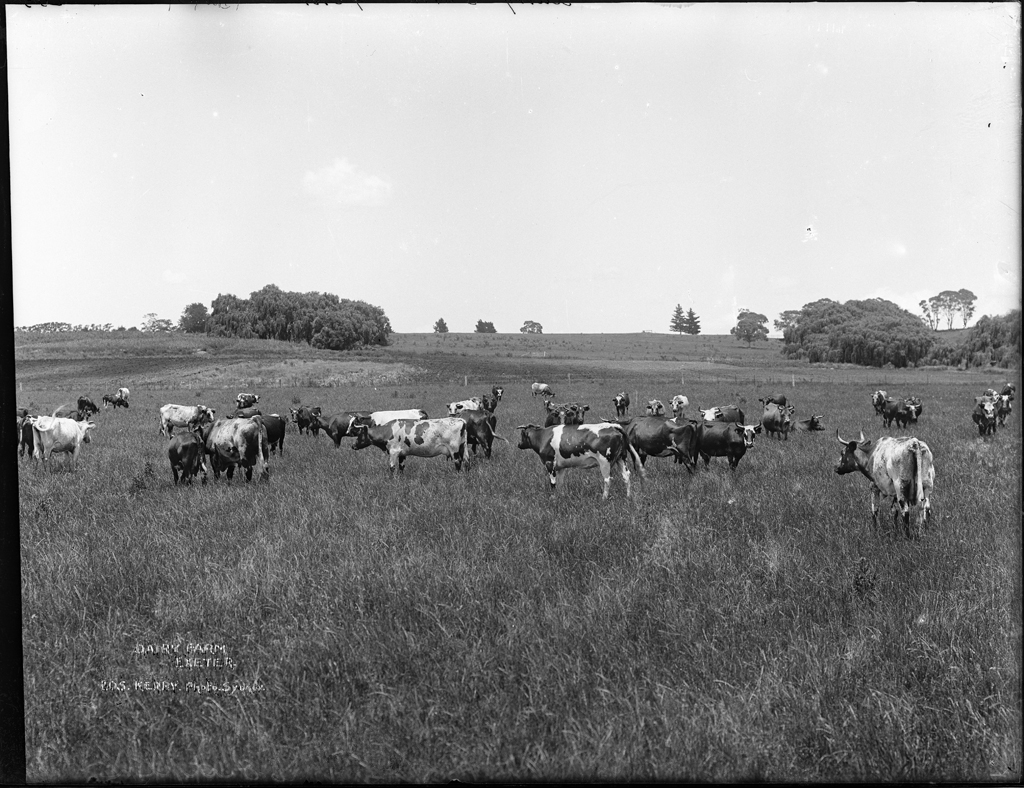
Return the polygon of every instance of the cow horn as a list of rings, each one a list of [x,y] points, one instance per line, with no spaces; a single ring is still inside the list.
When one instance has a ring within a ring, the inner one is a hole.
[[[860,433],[859,441],[857,442],[862,443],[865,441],[865,438],[862,431]]]
[[[838,441],[844,445],[844,446],[849,444],[849,442],[841,438],[839,432],[838,427],[836,432],[837,438]]]

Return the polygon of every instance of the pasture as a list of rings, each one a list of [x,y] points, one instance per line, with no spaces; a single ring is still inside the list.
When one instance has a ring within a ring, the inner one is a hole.
[[[114,349],[85,364],[95,338],[16,346],[18,405],[45,413],[79,395],[132,387],[131,408],[102,411],[76,471],[57,456],[49,469],[27,459],[19,462],[28,781],[232,778],[345,782],[527,780],[1019,781],[1021,774],[1020,411],[993,438],[981,439],[970,417],[974,395],[1017,374],[785,367],[775,345],[749,349],[730,338],[416,335],[360,357],[262,343],[176,338],[162,353]],[[491,460],[477,454],[460,474],[444,459],[408,459],[404,476],[388,474],[386,455],[288,431],[282,456],[271,455],[269,483],[224,482],[174,488],[156,410],[165,403],[206,404],[226,416],[238,391],[258,391],[264,414],[318,404],[324,411],[421,407],[437,418],[449,402],[486,391],[504,384],[496,442]],[[550,382],[559,401],[587,402],[589,422],[614,415],[611,396],[626,389],[639,416],[644,399],[686,393],[691,407],[738,403],[755,424],[759,396],[784,390],[800,418],[823,413],[826,432],[793,434],[785,443],[761,435],[733,473],[721,457],[691,476],[669,459],[650,458],[628,501],[617,477],[605,502],[597,469],[567,471],[553,495],[535,453],[516,449],[515,424],[543,423],[543,402],[530,396],[530,379]],[[909,539],[890,523],[873,532],[867,478],[833,473],[841,452],[834,430],[846,437],[915,434],[930,445],[937,466],[932,521],[922,539]],[[878,387],[924,399],[923,418],[912,428],[884,430],[869,401]],[[289,360],[309,374],[288,377]]]

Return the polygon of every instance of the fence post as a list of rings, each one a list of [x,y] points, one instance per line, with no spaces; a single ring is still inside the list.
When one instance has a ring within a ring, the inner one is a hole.
[[[463,375],[462,378],[462,384],[463,388],[464,388],[469,385],[469,375]]]

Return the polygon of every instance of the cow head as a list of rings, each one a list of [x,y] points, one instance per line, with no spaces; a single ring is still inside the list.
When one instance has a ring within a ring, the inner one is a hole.
[[[498,402],[501,398],[496,395],[489,396],[485,394],[481,398],[481,404],[482,408],[490,412],[494,411]]]
[[[528,449],[533,448],[533,443],[531,439],[531,433],[541,428],[529,423],[528,425],[518,425],[515,429],[519,431],[519,440],[517,446],[520,449]]]
[[[495,386],[492,389],[492,394],[499,402],[502,399],[504,390],[503,387]]]
[[[450,416],[454,416],[458,414],[464,407],[461,402],[453,402],[448,405],[448,411]]]
[[[763,429],[761,424],[753,425],[745,425],[737,424],[737,432],[742,435],[745,447],[749,449],[753,447],[754,439],[755,435],[762,432]]]
[[[649,415],[664,415],[664,407],[661,401],[655,399],[648,401],[646,410]]]
[[[841,438],[837,428],[837,439],[845,448],[838,465],[834,469],[836,473],[842,475],[856,471],[862,471],[866,465],[864,456],[858,456],[858,451],[863,455],[870,447],[870,441],[866,441],[861,431],[858,441],[847,441]]]
[[[355,451],[373,445],[369,435],[369,427],[364,424],[354,424],[350,426],[350,434],[355,437],[355,441],[352,447]]]
[[[544,402],[545,411],[549,413],[556,409],[554,405],[553,406],[553,401],[550,399],[546,399]]]

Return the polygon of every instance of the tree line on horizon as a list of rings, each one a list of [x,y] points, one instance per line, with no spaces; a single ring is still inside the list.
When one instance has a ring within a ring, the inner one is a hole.
[[[938,343],[935,335],[943,321],[950,329],[957,316],[966,324],[973,318],[975,295],[968,290],[944,291],[920,303],[924,316],[917,316],[890,301],[878,298],[840,302],[825,298],[804,305],[800,310],[785,310],[774,322],[774,329],[783,333],[782,354],[791,359],[818,362],[900,367],[928,365],[1020,367],[1021,318],[1019,309],[1002,316],[984,316],[956,343]],[[177,331],[223,337],[274,339],[305,343],[323,349],[346,350],[362,345],[388,345],[392,327],[381,307],[324,293],[287,292],[269,284],[246,299],[220,293],[208,310],[202,302],[186,305],[177,323],[148,312],[140,328],[102,324],[74,325],[58,321],[14,328],[18,331],[53,333],[76,331],[159,333]],[[742,308],[730,333],[749,346],[768,337],[768,316]],[[699,315],[677,304],[670,323],[670,331],[697,335],[701,332]],[[543,334],[542,324],[528,319],[518,331],[525,334]],[[497,333],[492,321],[478,320],[473,333]],[[444,335],[450,330],[442,317],[434,325],[433,332]]]

